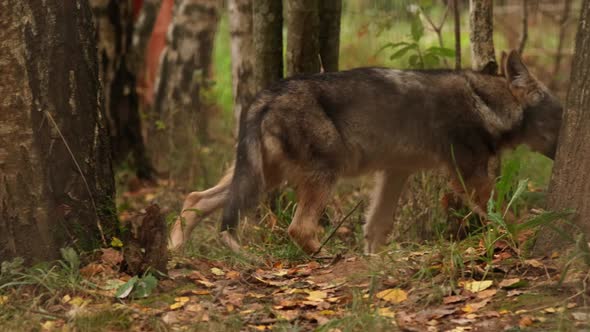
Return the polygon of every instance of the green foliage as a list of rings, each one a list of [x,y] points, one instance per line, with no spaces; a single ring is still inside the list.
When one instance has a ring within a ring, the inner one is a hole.
[[[410,36],[410,41],[405,41],[388,43],[381,48],[378,53],[388,48],[392,53],[388,59],[393,60],[402,59],[407,56],[407,63],[410,68],[421,69],[430,69],[439,67],[444,58],[455,58],[455,50],[437,46],[432,46],[425,48],[421,45],[421,41],[424,36],[425,29],[420,16],[420,10],[414,14],[412,14]]]
[[[0,277],[0,290],[25,286],[36,286],[44,290],[53,295],[66,291],[85,291],[89,288],[95,288],[95,285],[82,278],[79,272],[80,263],[80,259],[77,253],[71,248],[61,249],[62,259],[53,264],[49,263],[42,263],[29,268],[23,266],[24,260],[16,258],[12,261],[8,261],[2,262]]]
[[[141,277],[135,276],[130,279],[125,283],[118,288],[115,295],[117,298],[122,299],[130,296],[133,298],[144,298],[150,296],[156,287],[158,283],[158,279],[154,277],[151,273],[147,273]]]

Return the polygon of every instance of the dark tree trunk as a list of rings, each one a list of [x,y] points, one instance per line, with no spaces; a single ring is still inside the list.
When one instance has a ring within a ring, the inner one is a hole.
[[[207,115],[200,96],[207,87],[211,67],[215,33],[217,28],[219,4],[219,0],[180,0],[175,3],[173,20],[167,36],[167,45],[163,52],[159,75],[157,79],[154,112],[160,127],[151,144],[155,147],[154,153],[160,169],[169,172],[173,179],[186,181],[195,177],[192,172],[196,163],[196,148],[199,138],[203,143],[207,138]]]
[[[493,39],[493,0],[470,0],[470,35],[472,62],[472,68],[475,70],[482,70],[490,62],[495,64],[495,69],[493,65],[487,68],[491,71],[498,68],[497,62],[495,58],[495,53]]]
[[[340,42],[340,31],[342,4],[342,0],[335,0],[327,1],[319,1],[319,17],[320,21],[319,42],[319,51],[321,59],[321,64],[325,72],[331,72],[338,71]]]
[[[460,71],[461,67],[461,63],[462,59],[461,52],[461,20],[460,7],[459,0],[452,0],[453,11],[454,21],[454,27],[455,49],[455,69]]]
[[[21,256],[32,262],[57,258],[61,247],[74,245],[80,249],[89,249],[106,243],[106,239],[116,231],[117,225],[114,202],[114,185],[109,144],[104,115],[102,108],[97,62],[95,34],[90,7],[85,0],[52,0],[30,4],[26,1],[8,0],[0,2],[0,47],[11,52],[0,52],[0,94],[2,98],[0,104],[0,261]]]
[[[256,89],[254,79],[254,55],[253,32],[253,23],[252,0],[229,0],[228,2],[231,43],[232,71],[232,85],[234,105],[234,114],[236,122],[235,128],[237,129],[241,112],[249,106],[253,99],[256,93]]]
[[[316,73],[320,71],[319,52],[319,21],[318,0],[286,0],[287,30],[287,41],[286,58],[287,76],[306,73]]]
[[[255,60],[254,61],[254,74],[256,89],[258,91],[269,86],[283,77],[283,42],[282,33],[283,21],[282,14],[283,10],[282,5],[282,1],[272,0],[253,0],[253,27]]]
[[[105,109],[108,121],[114,161],[118,164],[126,160],[131,153],[138,177],[147,179],[152,177],[152,167],[146,153],[141,131],[141,124],[138,107],[138,97],[136,91],[136,76],[128,67],[127,57],[129,56],[133,32],[133,21],[132,0],[90,0],[97,30],[98,50],[100,77],[102,82],[105,99]]]
[[[548,208],[552,210],[574,209],[576,212],[575,223],[586,237],[586,240],[590,238],[590,157],[590,103],[590,52],[590,0],[584,0],[581,6],[581,11],[576,39],[575,52],[572,67],[570,83],[553,171],[549,187]],[[535,251],[539,254],[549,254],[553,251],[562,247],[567,243],[556,232],[546,229],[539,236],[536,242]],[[580,234],[580,231],[575,231],[567,225],[558,225],[564,231]]]

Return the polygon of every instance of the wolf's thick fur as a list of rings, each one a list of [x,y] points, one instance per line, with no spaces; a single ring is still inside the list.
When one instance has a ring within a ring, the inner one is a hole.
[[[187,239],[198,219],[223,206],[222,231],[233,232],[236,228],[240,214],[255,206],[262,194],[286,181],[296,188],[298,203],[296,213],[288,231],[293,240],[306,252],[313,253],[319,248],[318,222],[339,177],[375,173],[376,183],[365,226],[366,252],[372,253],[385,243],[391,228],[397,200],[407,177],[418,170],[444,166],[449,170],[458,192],[472,195],[470,200],[482,208],[489,197],[493,182],[488,176],[487,161],[504,149],[523,143],[552,158],[555,152],[562,111],[559,101],[529,73],[516,52],[511,52],[504,64],[504,76],[487,74],[466,70],[461,71],[439,70],[424,71],[377,68],[364,68],[287,79],[260,93],[247,112],[242,113],[235,165],[216,186],[207,191],[190,193],[184,203],[185,228],[178,220],[171,233],[170,248],[178,247]],[[470,192],[464,193],[457,172]]]

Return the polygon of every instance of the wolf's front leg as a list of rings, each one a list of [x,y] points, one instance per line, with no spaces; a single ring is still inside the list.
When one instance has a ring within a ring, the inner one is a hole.
[[[331,195],[334,184],[334,180],[320,179],[304,183],[298,186],[297,191],[298,200],[295,215],[288,229],[288,232],[293,241],[303,250],[310,255],[315,253],[320,249],[320,244],[318,237],[320,231],[319,220],[324,210]]]
[[[175,222],[169,235],[168,248],[172,250],[180,248],[189,238],[192,231],[195,227],[198,221],[222,207],[228,199],[229,187],[232,178],[233,168],[230,168],[226,175],[220,181],[216,186],[207,190],[200,192],[193,192],[188,195],[184,202],[180,215]]]
[[[401,173],[381,171],[376,174],[375,179],[375,184],[369,209],[366,217],[367,221],[364,227],[365,247],[365,254],[371,254],[375,253],[386,244],[386,241],[392,230],[393,226],[393,217],[398,204],[398,200],[408,176],[407,174]]]

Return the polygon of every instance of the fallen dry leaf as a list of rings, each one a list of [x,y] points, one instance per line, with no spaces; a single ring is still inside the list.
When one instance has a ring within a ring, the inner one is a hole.
[[[446,304],[450,304],[460,302],[465,300],[466,299],[464,296],[454,295],[452,296],[448,296],[443,298],[443,303]]]
[[[477,294],[477,298],[482,299],[489,298],[493,296],[497,293],[497,289],[487,289],[478,293]]]
[[[529,326],[533,324],[534,322],[532,318],[533,317],[528,316],[524,316],[519,320],[519,324],[518,322],[520,328],[524,328]]]
[[[465,289],[470,291],[474,293],[480,292],[492,286],[493,282],[494,281],[488,280],[485,280],[481,281],[471,281],[465,282],[464,287]]]
[[[102,251],[101,259],[103,263],[110,265],[115,266],[116,266],[120,264],[123,260],[123,256],[121,252],[116,250],[112,248],[104,248],[100,250]]]
[[[378,309],[378,313],[379,315],[384,317],[395,318],[395,312],[393,311],[388,307],[383,307]]]
[[[479,302],[475,302],[469,303],[462,308],[461,309],[463,312],[468,313],[472,313],[477,311],[487,305],[487,303],[490,301],[490,297]]]
[[[394,304],[398,304],[406,300],[407,300],[407,294],[404,290],[397,288],[393,288],[391,289],[387,289],[380,292],[376,294],[376,298],[384,300],[390,302]]]
[[[505,279],[500,282],[499,285],[500,288],[504,288],[508,289],[517,288],[521,287],[526,286],[527,282],[524,280],[519,279],[521,278],[512,278],[508,279]]]
[[[571,314],[574,319],[578,321],[586,321],[586,322],[590,321],[590,315],[589,313],[581,312],[573,312]]]
[[[183,307],[189,302],[190,298],[188,297],[176,297],[175,299],[175,303],[169,306],[170,311],[171,310],[175,310]]]
[[[327,292],[321,291],[310,291],[308,294],[307,300],[311,301],[318,302],[324,301],[327,297]]]
[[[222,270],[216,267],[214,267],[210,269],[213,274],[219,276],[224,276],[225,274],[226,273]]]
[[[543,268],[544,266],[544,264],[539,261],[535,259],[527,259],[529,260],[525,260],[524,263],[533,267],[538,268]]]

